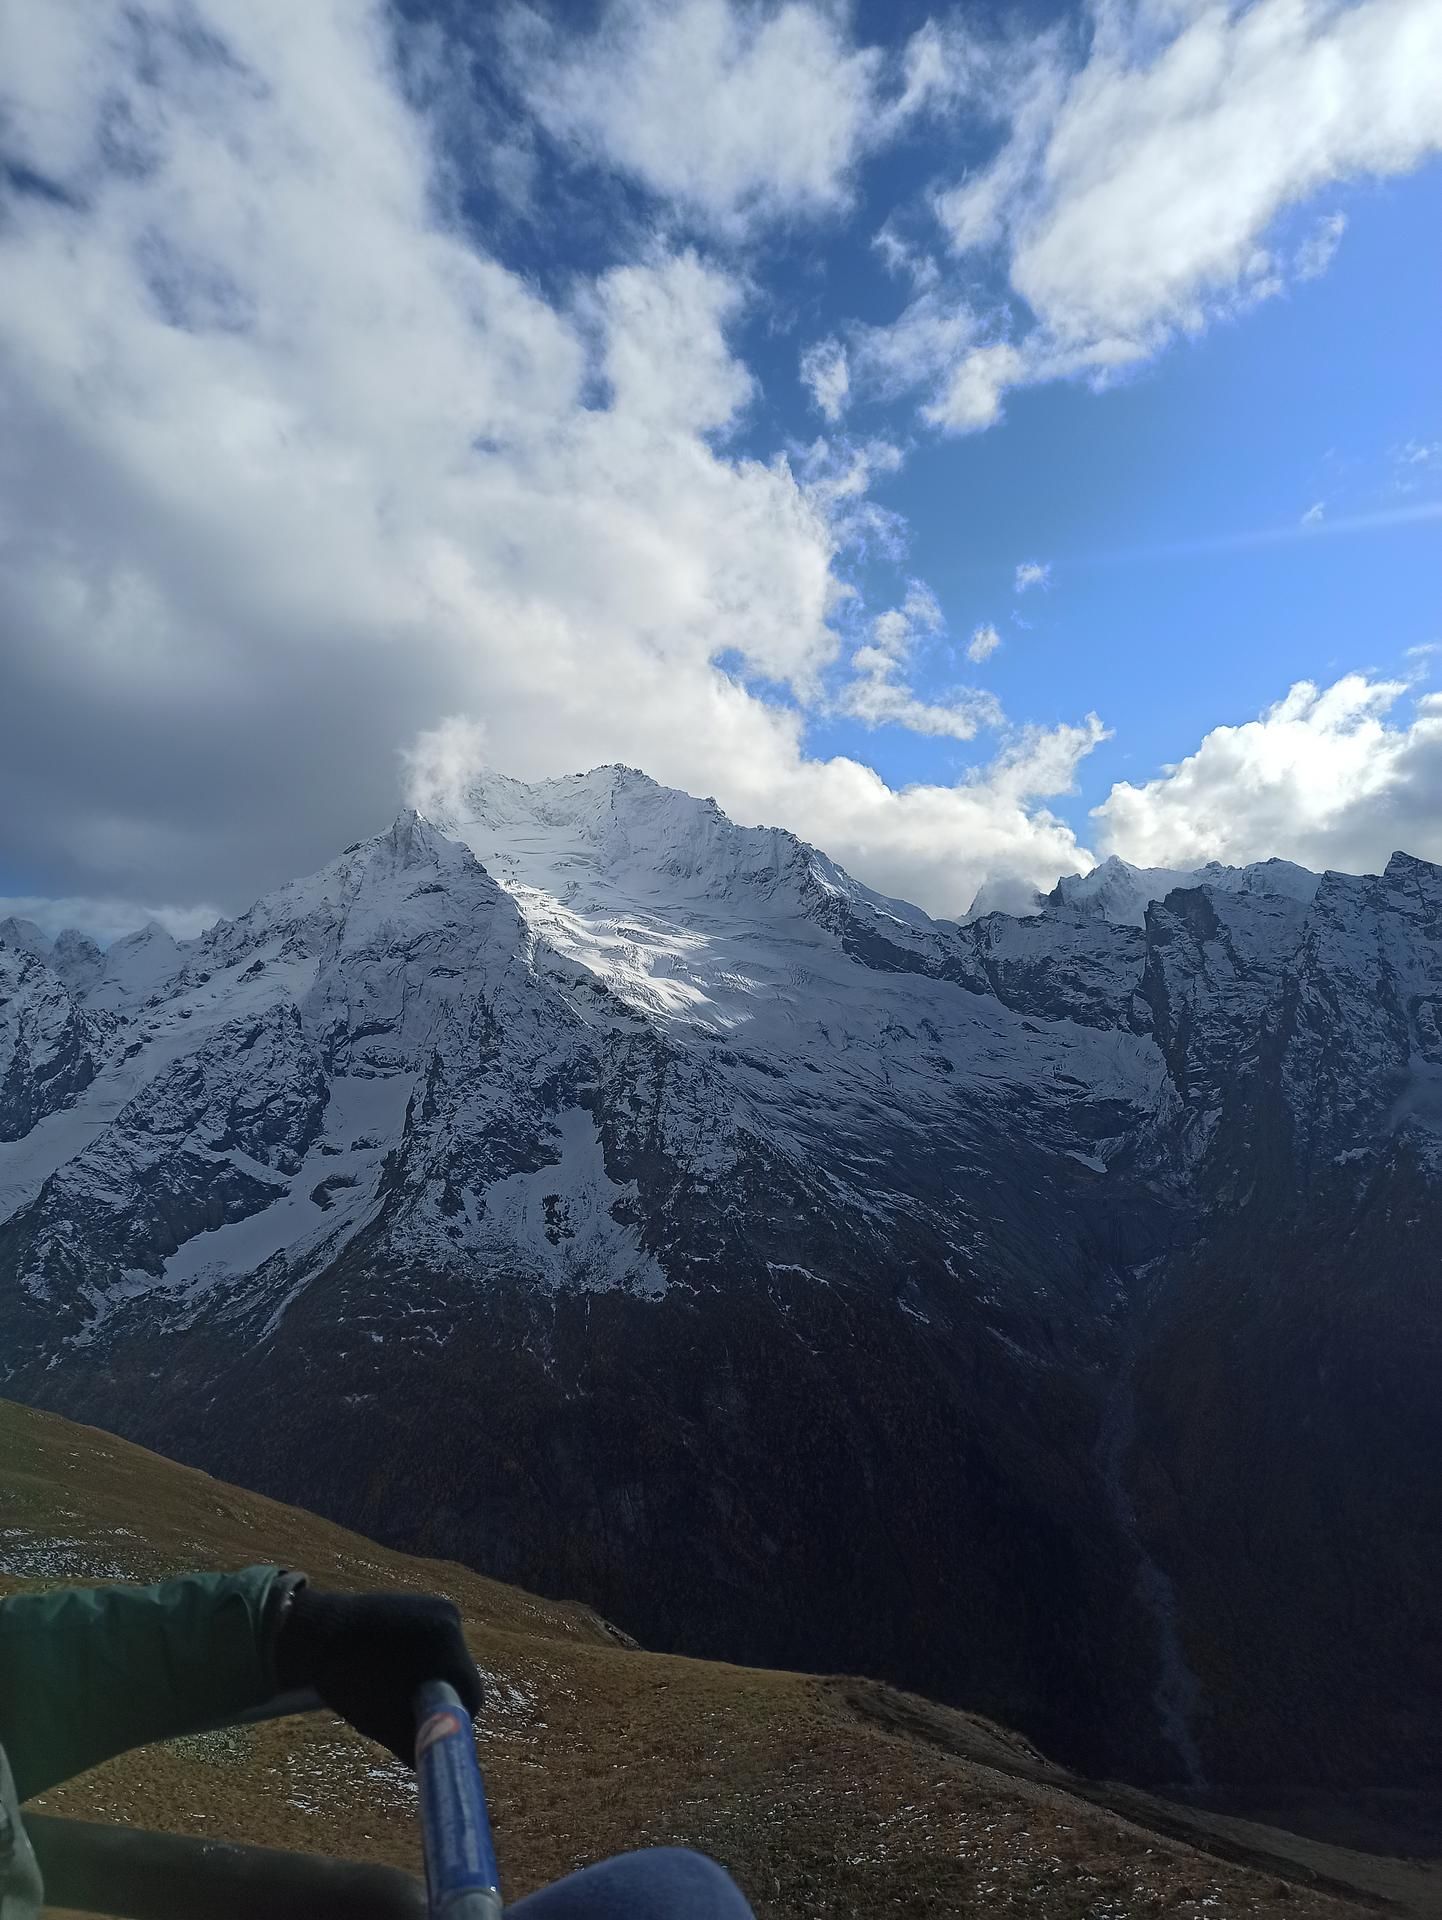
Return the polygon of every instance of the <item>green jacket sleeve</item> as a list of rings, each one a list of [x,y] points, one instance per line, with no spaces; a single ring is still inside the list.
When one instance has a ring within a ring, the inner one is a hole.
[[[271,1698],[276,1690],[272,1644],[278,1600],[285,1583],[275,1567],[254,1567],[235,1574],[196,1574],[147,1588],[66,1589],[11,1597],[0,1603],[0,1741],[8,1755],[21,1800],[133,1746],[215,1725]]]

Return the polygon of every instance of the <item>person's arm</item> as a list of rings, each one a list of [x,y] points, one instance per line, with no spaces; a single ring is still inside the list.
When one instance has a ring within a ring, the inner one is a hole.
[[[21,1800],[129,1748],[223,1722],[271,1698],[277,1690],[273,1639],[287,1584],[276,1567],[254,1567],[235,1574],[195,1574],[146,1588],[69,1589],[10,1597],[0,1604],[0,1741],[9,1757]]]
[[[446,1679],[474,1716],[481,1704],[481,1685],[452,1602],[432,1595],[332,1593],[313,1589],[303,1575],[258,1566],[235,1574],[195,1574],[148,1588],[66,1589],[0,1601],[0,1746],[8,1754],[21,1800],[132,1747],[224,1723],[284,1692],[311,1689],[355,1727],[408,1762],[413,1758],[413,1697],[423,1680]]]

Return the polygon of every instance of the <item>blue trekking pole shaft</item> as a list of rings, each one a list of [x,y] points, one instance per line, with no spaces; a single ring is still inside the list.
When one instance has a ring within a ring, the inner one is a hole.
[[[416,1722],[416,1764],[430,1920],[499,1920],[502,1910],[498,1872],[471,1719],[455,1690],[444,1682],[428,1682],[418,1689],[414,1699]]]

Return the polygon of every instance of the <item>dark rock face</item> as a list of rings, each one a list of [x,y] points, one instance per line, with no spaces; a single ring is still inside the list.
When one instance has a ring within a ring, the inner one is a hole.
[[[1348,1176],[1312,1190],[1305,1217],[1283,1222],[1261,1203],[1249,1207],[1169,1275],[1139,1362],[1136,1479],[1143,1534],[1174,1582],[1201,1694],[1195,1729],[1209,1777],[1255,1790],[1308,1782],[1342,1794],[1360,1785],[1435,1789],[1442,1780],[1442,1736],[1433,1707],[1442,1694],[1442,1633],[1435,1599],[1442,1558],[1442,1395],[1436,1391],[1439,1216],[1435,1183],[1404,1147],[1361,1188]]]
[[[1254,1041],[1214,1100],[1221,1113],[1201,1182],[1217,1198],[1195,1245],[1169,1262],[1145,1319],[1138,1376],[1138,1482],[1144,1529],[1176,1583],[1202,1689],[1198,1733],[1213,1776],[1257,1788],[1309,1779],[1341,1791],[1359,1784],[1435,1787],[1442,1778],[1442,1733],[1428,1704],[1442,1697],[1442,1627],[1431,1596],[1442,1568],[1442,1395],[1437,1389],[1439,1279],[1442,1275],[1442,1188],[1436,1120],[1436,996],[1442,973],[1442,872],[1399,854],[1381,877],[1326,876],[1284,965],[1251,969],[1263,996]],[[1214,1035],[1201,1046],[1226,1060]]]
[[[738,830],[713,808],[608,770],[531,789],[492,779],[449,836],[414,816],[188,946],[138,935],[76,996],[41,956],[7,947],[18,1094],[0,1165],[0,1358],[6,1390],[100,1422],[338,1518],[554,1593],[583,1596],[653,1646],[878,1675],[993,1714],[1091,1770],[1249,1788],[1420,1785],[1442,1770],[1434,1713],[1442,1666],[1433,1599],[1442,1578],[1442,1396],[1435,1391],[1442,1144],[1442,873],[1401,855],[1375,879],[1219,868],[1141,908],[1147,877],[1115,865],[1019,921],[995,913],[961,929],[870,893],[790,836]]]
[[[1004,1005],[1049,1020],[1070,1019],[1087,1026],[1123,1026],[1144,1032],[1150,1025],[1147,1009],[1134,990],[1146,943],[1141,931],[1063,909],[1056,913],[1019,919],[996,913],[976,922],[967,930],[989,987]]]
[[[94,940],[74,929],[67,929],[57,935],[48,956],[48,965],[74,995],[84,994],[99,978],[104,968],[104,954]]]
[[[94,1077],[96,1054],[104,1037],[104,1025],[83,1015],[60,979],[37,957],[23,949],[0,945],[0,1141],[21,1140],[44,1117],[70,1104]]]

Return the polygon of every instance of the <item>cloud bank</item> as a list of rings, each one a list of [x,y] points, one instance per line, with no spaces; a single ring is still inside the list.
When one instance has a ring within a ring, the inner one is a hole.
[[[841,548],[878,527],[864,496],[887,451],[745,458],[733,438],[756,393],[731,339],[755,294],[744,272],[659,236],[551,295],[499,258],[457,219],[437,122],[407,91],[387,16],[377,5],[149,0],[120,12],[0,12],[0,70],[9,183],[0,229],[1,625],[7,637],[7,698],[0,705],[0,805],[16,866],[47,872],[57,894],[240,903],[382,823],[401,797],[403,749],[456,713],[483,727],[507,769],[526,778],[619,759],[718,799],[742,820],[788,823],[876,882],[954,912],[994,863],[1045,873],[1085,857],[1045,802],[1068,787],[1091,734],[1002,735],[991,763],[959,784],[893,790],[857,761],[808,754],[807,725],[832,711],[963,739],[1004,718],[990,696],[918,697],[902,672],[916,633],[882,624],[859,665],[838,634]],[[763,177],[802,207],[842,197],[856,128],[844,100],[864,94],[875,63],[847,49],[834,9],[694,7],[611,11],[607,55],[637,88],[635,170],[723,225],[757,206]],[[749,134],[679,173],[641,133],[647,111],[667,112],[668,23],[700,40],[746,100]],[[766,103],[800,47],[843,104],[841,132],[779,151]],[[577,142],[590,138],[561,89],[552,123]]]
[[[957,117],[994,112],[1002,134],[991,158],[933,196],[936,245],[925,290],[893,324],[857,330],[851,361],[882,387],[899,381],[925,389],[923,416],[942,431],[970,432],[995,424],[1008,389],[1071,376],[1104,383],[1170,342],[1325,272],[1344,236],[1346,216],[1323,207],[1302,236],[1291,237],[1284,217],[1345,182],[1400,173],[1442,149],[1442,13],[1433,0],[1258,0],[1244,8],[1212,0],[1095,0],[1084,37],[1053,29],[1031,40],[985,40],[957,28],[946,49],[950,65],[966,75],[951,91]],[[1005,284],[994,299],[977,293],[984,267]]]
[[[1425,858],[1442,860],[1442,694],[1422,694],[1408,718],[1392,718],[1413,690],[1408,682],[1352,673],[1323,688],[1304,680],[1254,721],[1212,729],[1186,759],[1144,784],[1118,783],[1095,813],[1101,847],[1141,866],[1189,867],[1216,860],[1235,865],[1278,855],[1317,870],[1377,872],[1399,847]]]
[[[508,37],[530,108],[547,131],[580,159],[620,171],[723,235],[737,237],[752,226],[791,216],[838,212],[850,204],[855,163],[877,136],[878,89],[884,63],[879,49],[854,47],[840,9],[821,5],[737,6],[726,0],[610,0],[593,32],[560,31],[556,17],[533,12],[513,16]]]
[[[438,18],[411,33],[379,0],[137,0],[124,8],[0,8],[0,633],[0,805],[10,890],[87,901],[102,932],[159,899],[175,917],[235,906],[386,822],[407,783],[486,753],[523,778],[622,760],[720,802],[740,821],[788,824],[879,886],[951,913],[998,872],[1045,884],[1092,857],[1055,808],[1107,731],[1097,716],[1018,728],[986,688],[937,686],[941,612],[921,581],[878,615],[852,586],[858,553],[904,558],[904,529],[872,493],[904,459],[898,439],[843,430],[868,396],[911,394],[939,430],[988,427],[1015,385],[1078,373],[1100,379],[1216,316],[1326,269],[1345,222],[1328,206],[1284,239],[1275,222],[1337,181],[1409,167],[1438,144],[1442,17],[1431,0],[1257,0],[1248,8],[1098,0],[1087,35],[984,41],[958,12],[886,50],[857,44],[849,10],[826,0],[608,0],[585,35],[557,35],[565,10],[499,8],[489,53],[531,112],[498,121],[475,46],[450,43]],[[1114,793],[1099,812],[1100,844],[1174,862],[1181,848],[1363,848],[1410,804],[1429,807],[1430,706],[1399,726],[1392,683],[1351,682],[1206,739],[1182,768]],[[893,324],[827,328],[802,365],[825,438],[756,451],[765,398],[737,343],[767,312],[757,249],[858,210],[867,158],[920,125],[991,129],[991,151],[940,184],[924,217],[879,228],[877,251],[911,286]],[[960,778],[893,788],[860,759],[814,751],[818,728],[838,723],[975,746]],[[574,219],[575,257],[548,275],[506,238],[529,204],[546,143],[561,171],[547,220]],[[1348,768],[1376,752],[1392,773],[1315,787],[1273,768],[1283,739]],[[1255,831],[1226,825],[1217,783],[1228,764],[1259,784]],[[465,157],[481,156],[500,211],[483,223],[467,212]],[[996,628],[976,626],[964,652],[977,668],[997,649]],[[602,172],[625,198],[591,208],[582,182]],[[1331,516],[1305,538],[1361,523]]]

